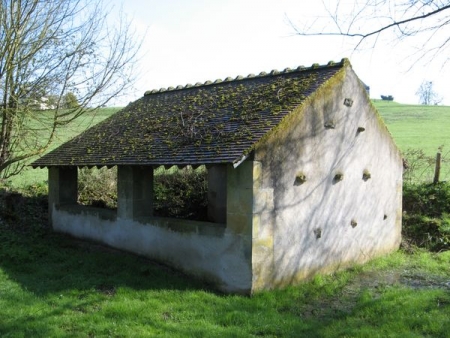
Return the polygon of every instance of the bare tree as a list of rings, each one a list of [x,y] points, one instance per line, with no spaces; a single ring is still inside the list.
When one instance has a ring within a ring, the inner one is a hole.
[[[101,1],[78,0],[0,0],[0,163],[0,177],[4,178],[18,173],[23,168],[26,159],[44,152],[51,143],[58,128],[63,128],[82,115],[107,103],[113,98],[131,85],[133,78],[133,68],[136,64],[137,53],[141,44],[136,35],[121,15],[111,26],[109,13]],[[54,102],[48,111],[35,111],[36,100],[41,100],[47,96],[51,96]],[[65,100],[70,93],[77,98],[78,104],[68,107]]]
[[[307,36],[336,36],[347,37],[355,40],[354,49],[362,48],[364,43],[369,43],[371,47],[375,46],[383,34],[394,33],[393,40],[399,42],[414,36],[417,43],[413,57],[412,64],[422,59],[431,60],[438,56],[443,58],[444,65],[449,59],[448,48],[450,44],[450,36],[447,31],[450,25],[450,4],[448,0],[369,0],[345,2],[340,0],[332,1],[333,6],[328,5],[322,0],[326,15],[315,17],[312,22],[303,22],[301,27],[288,20],[298,35]]]
[[[417,96],[419,96],[419,100],[421,104],[426,105],[439,104],[442,100],[442,99],[435,91],[433,87],[433,82],[431,81],[423,81],[416,93]]]

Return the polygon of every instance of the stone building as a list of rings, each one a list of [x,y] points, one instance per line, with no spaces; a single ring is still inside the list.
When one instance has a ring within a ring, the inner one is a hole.
[[[34,162],[33,167],[47,167],[49,171],[49,209],[52,226],[57,231],[97,241],[155,259],[210,281],[225,292],[247,294],[297,283],[319,273],[329,273],[392,251],[399,247],[401,235],[402,160],[399,151],[347,59],[338,62],[247,76],[152,91],[103,122],[93,127]],[[157,217],[153,216],[153,170],[161,165],[182,167],[206,165],[208,176],[208,205],[209,223]],[[114,211],[77,205],[77,167],[118,167],[118,209]]]

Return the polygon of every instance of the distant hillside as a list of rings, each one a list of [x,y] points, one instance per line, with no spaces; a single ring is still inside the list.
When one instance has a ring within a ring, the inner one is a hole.
[[[440,178],[441,181],[450,180],[450,106],[442,106],[408,105],[379,100],[375,100],[374,104],[382,116],[396,143],[399,147],[409,164],[409,169],[403,177],[407,180],[432,182],[434,176],[435,158],[438,151],[442,153],[441,173]],[[420,155],[420,150],[423,150],[424,155]]]
[[[435,154],[440,146],[444,146],[444,150],[450,151],[450,106],[405,105],[394,102],[379,100],[374,100],[373,103],[380,113],[399,148],[404,151],[409,148],[420,148],[430,155]]]

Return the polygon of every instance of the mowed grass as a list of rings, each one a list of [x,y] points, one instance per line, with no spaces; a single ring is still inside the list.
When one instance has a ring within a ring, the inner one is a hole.
[[[422,149],[426,155],[434,158],[437,152],[441,150],[442,156],[441,180],[450,180],[450,106],[405,105],[393,102],[378,100],[374,100],[374,104],[380,113],[400,150],[405,153],[410,149]],[[433,179],[433,165],[423,178],[429,181]]]
[[[57,130],[54,141],[51,145],[47,152],[50,151],[65,142],[71,139],[89,128],[102,121],[121,109],[120,107],[115,107],[111,108],[101,108],[95,111],[85,114],[65,127]],[[9,180],[13,187],[24,187],[28,185],[39,184],[46,181],[48,176],[47,169],[34,169],[30,167],[26,167],[19,175],[13,177]],[[30,164],[33,160],[32,158],[29,162]],[[42,112],[40,113],[44,114],[47,112]]]
[[[374,104],[383,118],[396,143],[402,151],[412,148],[419,148],[430,154],[435,154],[440,146],[444,146],[444,150],[450,151],[450,106],[405,105],[393,102],[378,100],[374,100]]]
[[[187,277],[181,273],[143,258],[52,232],[46,227],[45,198],[31,198],[22,202],[20,212],[27,217],[14,221],[2,221],[0,227],[0,337],[275,337],[448,337],[450,330],[450,252],[431,254],[420,250],[413,255],[398,252],[368,264],[327,276],[318,276],[309,282],[282,290],[264,292],[250,297],[220,294],[201,280]]]

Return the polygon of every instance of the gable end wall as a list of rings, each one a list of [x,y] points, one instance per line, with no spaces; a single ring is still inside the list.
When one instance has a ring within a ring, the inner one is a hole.
[[[384,124],[380,119],[352,68],[348,67],[327,83],[284,124],[288,126],[273,133],[255,150],[255,159],[261,167],[260,191],[273,191],[273,204],[268,209],[259,211],[266,221],[265,230],[270,229],[273,248],[273,259],[271,263],[272,281],[254,285],[254,290],[291,284],[308,278],[317,273],[326,273],[357,263],[362,263],[374,257],[396,250],[400,246],[401,230],[402,162],[398,150]],[[261,227],[254,224],[253,237],[258,239]],[[351,107],[343,104],[346,98],[353,100]],[[257,252],[259,245],[254,243],[253,252]],[[254,275],[261,267],[253,266]]]

